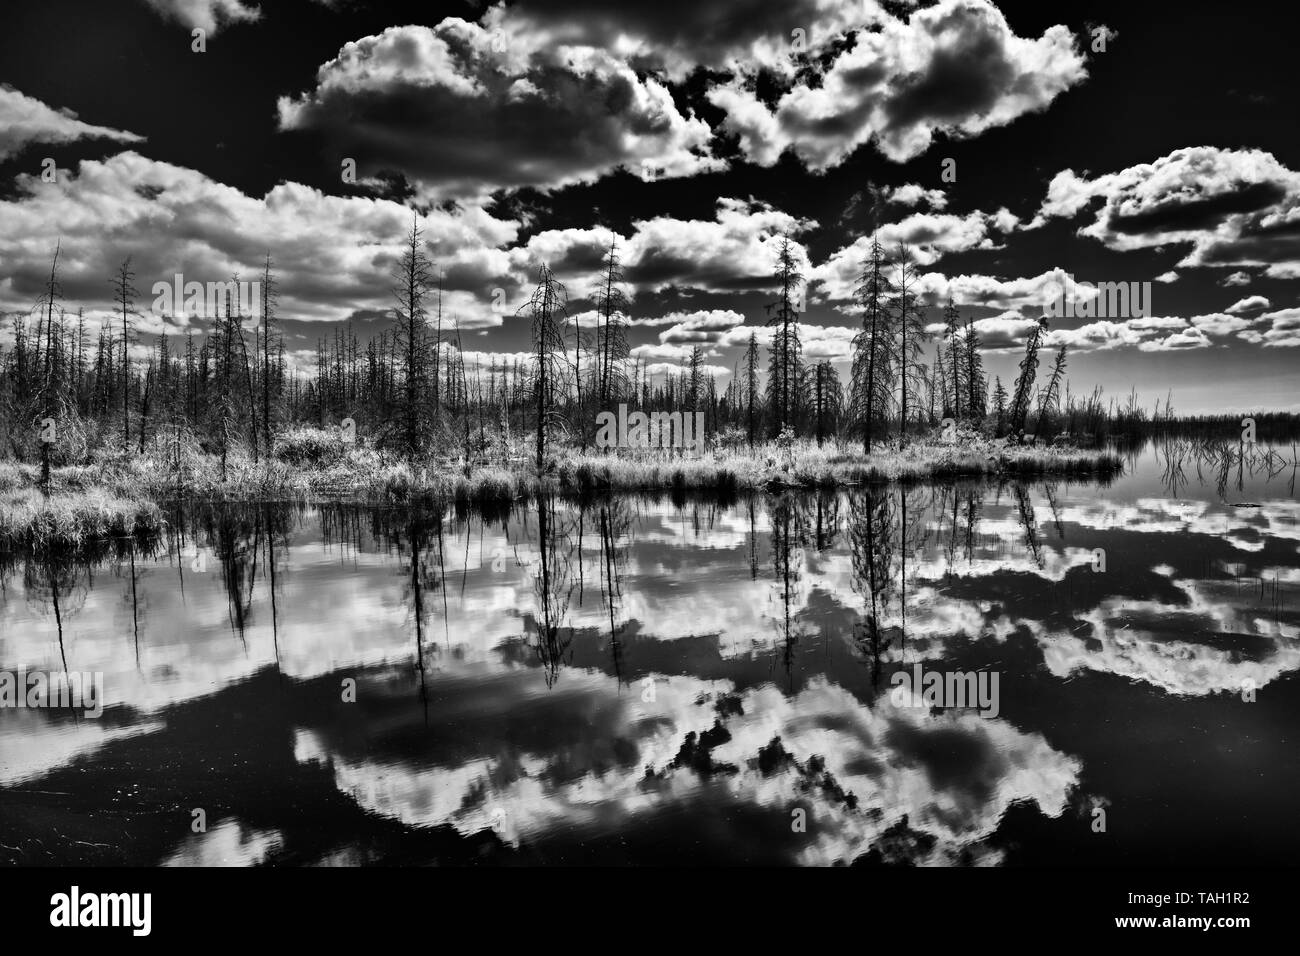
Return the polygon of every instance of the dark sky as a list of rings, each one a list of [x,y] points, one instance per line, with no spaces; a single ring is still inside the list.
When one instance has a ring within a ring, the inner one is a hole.
[[[750,329],[763,327],[776,243],[788,231],[808,277],[807,355],[845,363],[854,321],[851,272],[872,222],[871,190],[894,199],[880,207],[881,236],[914,245],[933,314],[949,298],[979,323],[993,373],[1013,376],[1016,348],[1056,281],[1151,283],[1150,312],[1053,319],[1051,345],[1071,345],[1070,387],[1125,396],[1134,385],[1148,406],[1171,389],[1180,412],[1299,406],[1300,156],[1291,23],[1275,4],[1034,3],[832,4],[815,0],[543,1],[506,4],[264,0],[255,19],[252,0],[45,0],[8,5],[0,52],[0,310],[25,314],[35,300],[55,242],[61,241],[64,296],[94,320],[109,307],[107,275],[132,255],[146,334],[187,327],[186,319],[151,314],[153,283],[178,273],[201,282],[255,274],[268,251],[275,261],[291,348],[308,349],[348,318],[367,336],[388,321],[390,271],[413,208],[445,276],[445,312],[461,321],[467,351],[511,354],[527,348],[527,323],[512,315],[544,260],[566,281],[574,314],[589,308],[601,249],[617,234],[631,298],[632,345],[660,371],[678,364],[693,343],[707,346],[710,365],[730,370]],[[361,182],[343,183],[339,164],[351,157]],[[207,29],[205,53],[191,52],[193,27]],[[59,169],[56,183],[40,179],[46,157]],[[955,160],[955,183],[940,178],[944,160]]]

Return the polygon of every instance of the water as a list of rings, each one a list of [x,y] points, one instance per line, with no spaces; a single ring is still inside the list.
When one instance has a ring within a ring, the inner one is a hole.
[[[102,673],[104,711],[0,708],[0,863],[252,864],[471,863],[1081,864],[1291,863],[1300,849],[1296,731],[1300,705],[1300,518],[1292,471],[1169,469],[1159,449],[1145,448],[1117,482],[929,485],[710,503],[636,499],[518,509],[507,515],[421,515],[342,507],[191,507],[173,511],[168,537],[147,548],[118,543],[82,563],[0,555],[0,671]],[[970,675],[998,692],[980,706],[901,693],[895,682],[919,672]]]

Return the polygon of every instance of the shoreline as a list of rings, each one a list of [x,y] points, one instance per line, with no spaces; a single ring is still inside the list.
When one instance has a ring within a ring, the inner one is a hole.
[[[852,488],[864,485],[991,478],[1005,480],[1065,477],[1106,480],[1122,471],[1123,457],[1108,450],[979,442],[961,445],[918,442],[901,448],[883,448],[869,456],[842,445],[764,446],[742,451],[710,451],[696,458],[642,453],[628,455],[562,450],[539,476],[534,463],[523,460],[472,465],[445,461],[413,466],[364,448],[339,446],[315,461],[262,460],[256,463],[241,455],[228,460],[226,481],[221,481],[219,459],[201,455],[183,463],[179,482],[175,468],[148,456],[119,456],[91,465],[53,468],[48,498],[40,491],[37,465],[0,464],[0,549],[64,549],[116,537],[147,536],[161,532],[166,502],[252,503],[273,501],[324,502],[390,507],[500,507],[542,496],[598,496],[628,494],[708,495],[717,497]]]

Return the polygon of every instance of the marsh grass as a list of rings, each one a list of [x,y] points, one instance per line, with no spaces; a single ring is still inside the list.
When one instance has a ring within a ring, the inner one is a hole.
[[[366,446],[344,444],[337,432],[297,428],[277,442],[274,456],[256,461],[242,448],[228,454],[224,478],[217,458],[189,445],[180,452],[160,441],[141,454],[105,456],[91,464],[55,469],[48,500],[36,488],[39,473],[33,465],[0,464],[0,542],[71,545],[108,536],[152,533],[162,526],[161,511],[151,502],[181,499],[216,502],[261,501],[349,501],[394,506],[494,506],[547,494],[589,495],[654,492],[730,497],[740,493],[853,486],[866,483],[973,477],[1110,476],[1122,469],[1122,457],[1111,452],[1060,446],[1023,446],[967,435],[947,444],[932,438],[882,446],[866,457],[857,444],[809,441],[713,449],[693,457],[674,450],[622,450],[606,454],[561,448],[539,473],[528,457],[492,462],[437,459],[408,463]]]
[[[73,550],[114,538],[146,538],[158,535],[164,526],[161,507],[150,501],[121,497],[94,491],[58,492],[47,497],[35,488],[0,491],[0,548],[7,550]]]

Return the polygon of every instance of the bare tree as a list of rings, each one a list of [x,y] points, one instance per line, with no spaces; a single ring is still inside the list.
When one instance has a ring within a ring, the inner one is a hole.
[[[265,445],[269,458],[273,440],[271,428],[270,397],[271,367],[271,348],[270,344],[271,326],[275,319],[275,309],[278,302],[278,283],[272,271],[272,259],[268,251],[265,260],[261,289],[262,333],[262,368],[261,373],[262,383],[262,426]]]
[[[121,345],[121,367],[123,427],[122,450],[126,451],[129,440],[129,376],[130,366],[128,349],[130,340],[129,317],[138,314],[134,306],[135,297],[139,294],[133,285],[135,274],[131,268],[131,256],[121,263],[117,275],[111,280],[121,321],[122,334]]]
[[[897,280],[891,306],[895,331],[898,337],[897,358],[900,387],[900,438],[906,443],[907,432],[909,384],[914,395],[927,379],[924,365],[921,360],[923,344],[930,337],[924,326],[924,316],[920,307],[918,290],[919,278],[910,250],[900,242],[895,265]]]
[[[567,292],[544,262],[539,269],[537,285],[524,308],[531,314],[534,361],[534,403],[536,415],[536,463],[539,473],[545,468],[545,447],[548,436],[556,424],[563,421],[558,399],[563,395],[566,355],[564,331],[567,314]]]
[[[596,297],[597,326],[596,349],[596,391],[601,404],[606,407],[626,391],[628,386],[625,366],[630,354],[624,324],[628,303],[623,287],[623,275],[617,252],[617,236],[612,234],[609,249],[603,262],[603,273]]]
[[[423,248],[422,234],[417,217],[413,217],[411,227],[404,241],[404,250],[394,273],[394,294],[397,301],[395,337],[400,349],[404,391],[400,420],[400,445],[408,460],[414,460],[426,447],[431,437],[430,419],[425,412],[425,395],[429,344],[425,300],[433,284],[433,267]]]

